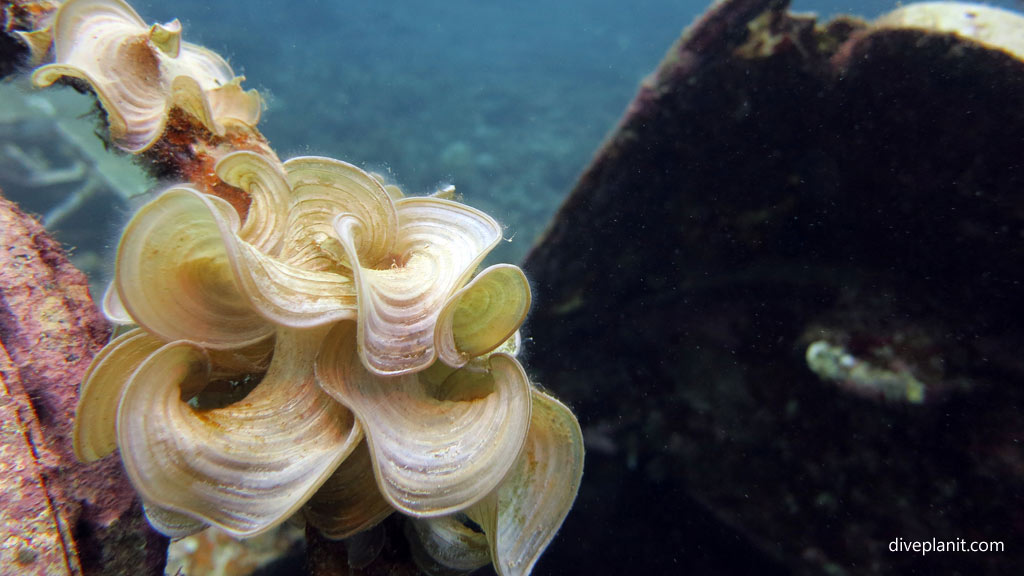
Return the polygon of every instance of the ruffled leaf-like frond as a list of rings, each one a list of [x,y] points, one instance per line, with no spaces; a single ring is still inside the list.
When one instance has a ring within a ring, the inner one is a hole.
[[[317,377],[324,390],[355,413],[366,434],[380,491],[394,507],[410,515],[422,517],[442,515],[463,509],[480,500],[500,482],[522,448],[530,418],[530,387],[522,368],[515,359],[505,355],[490,357],[489,373],[465,374],[466,378],[475,378],[474,393],[447,399],[443,392],[426,385],[414,373],[392,378],[379,376],[367,371],[356,354],[355,329],[351,323],[340,323],[327,337],[317,362]]]
[[[226,183],[239,188],[247,192],[251,200],[246,218],[239,231],[239,237],[259,251],[270,256],[277,256],[281,249],[285,233],[287,204],[289,200],[290,190],[282,168],[260,154],[248,151],[237,151],[222,157],[215,166],[218,177]]]
[[[582,479],[584,451],[582,433],[575,417],[569,409],[554,398],[533,389],[533,416],[526,444],[513,469],[497,490],[466,512],[483,528],[487,535],[495,569],[500,576],[521,576],[529,573],[564,521],[575,499]]]
[[[453,201],[428,197],[403,199],[396,202],[400,227],[393,262],[387,267],[375,268],[363,265],[358,249],[360,222],[346,215],[341,215],[334,224],[350,262],[360,262],[353,268],[358,296],[358,327],[359,353],[368,369],[380,375],[397,375],[423,370],[435,361],[434,333],[436,321],[442,308],[454,292],[464,284],[482,260],[500,239],[500,225],[484,213]]]
[[[115,275],[119,296],[130,316],[142,327],[166,341],[191,340],[205,347],[217,349],[243,347],[272,335],[272,326],[255,311],[235,280],[227,244],[232,241],[239,226],[238,218],[233,208],[224,201],[181,186],[168,190],[140,209],[127,225],[118,248]]]
[[[119,404],[124,391],[133,373],[150,355],[166,343],[140,329],[133,329],[108,343],[93,359],[84,376],[76,411],[73,433],[73,444],[76,457],[83,462],[91,462],[109,455],[117,448],[116,417]]]
[[[517,331],[524,321],[530,306],[531,294],[528,282],[521,269],[513,265],[500,264],[489,267],[480,273],[469,283],[452,296],[439,315],[435,337],[435,345],[441,360],[453,367],[461,367],[474,358],[493,351],[508,340]]]
[[[162,135],[171,106],[178,106],[201,121],[211,131],[220,134],[224,131],[221,119],[230,119],[254,126],[258,121],[262,103],[255,91],[243,92],[227,63],[218,54],[180,40],[181,27],[179,22],[148,27],[131,7],[121,0],[67,0],[58,11],[52,28],[55,62],[37,69],[31,78],[37,86],[49,86],[64,76],[82,79],[92,87],[106,112],[112,140],[122,149],[134,153],[145,151]]]
[[[491,562],[491,558],[487,536],[471,529],[453,515],[434,518],[410,518],[406,525],[406,534],[409,541],[414,561],[421,570],[430,575],[450,575],[454,573],[469,573]]]
[[[173,511],[144,501],[143,508],[146,518],[152,527],[162,534],[173,539],[182,538],[199,532],[208,527],[207,524],[188,515]]]
[[[337,270],[339,266],[352,267],[352,261],[339,244],[333,225],[334,220],[341,214],[352,221],[355,232],[352,242],[357,261],[373,267],[392,253],[397,235],[398,221],[394,203],[379,181],[357,167],[339,160],[320,157],[299,157],[288,160],[284,165],[292,192],[288,212],[288,232],[284,255],[289,262],[310,270]]]
[[[303,508],[304,517],[326,537],[332,539],[346,539],[371,528],[395,511],[380,493],[374,475],[369,450],[365,442],[359,444]]]
[[[316,384],[313,372],[314,351],[324,331],[279,331],[274,357],[265,378],[242,400],[223,408],[200,411],[183,400],[206,385],[211,366],[204,350],[185,340],[168,344],[149,357],[133,375],[121,403],[117,421],[118,443],[128,475],[144,499],[152,504],[216,526],[239,538],[257,535],[288,519],[324,482],[357,445],[361,434],[350,412],[327,396]]]

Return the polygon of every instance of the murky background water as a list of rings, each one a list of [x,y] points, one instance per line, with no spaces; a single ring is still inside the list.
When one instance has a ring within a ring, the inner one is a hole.
[[[219,52],[265,96],[268,105],[260,126],[282,158],[310,154],[336,157],[386,174],[410,193],[427,193],[444,184],[454,183],[465,201],[494,215],[506,227],[506,238],[493,255],[494,260],[520,261],[636,91],[684,27],[706,8],[708,2],[668,0],[584,0],[572,2],[478,2],[473,0],[348,2],[309,0],[284,3],[266,1],[208,3],[202,0],[182,0],[172,3],[144,0],[133,4],[146,21],[182,20],[185,38]],[[96,258],[97,248],[111,244],[129,208],[105,210],[97,200],[93,217],[63,224],[64,239],[78,248],[79,263],[95,274],[102,274],[104,257]],[[830,15],[847,11],[872,18],[898,4],[887,0],[843,1],[797,0],[792,9]],[[99,153],[84,162],[104,161],[121,191],[132,196],[158,184],[119,175],[123,170]],[[59,196],[81,189],[81,183],[50,191],[28,208],[44,215],[53,210]],[[64,102],[50,110],[63,117],[75,117],[90,109],[88,102]],[[5,176],[0,185],[15,198],[26,183]],[[0,139],[26,148],[24,133],[2,133]],[[74,129],[88,147],[92,127],[87,120]],[[11,158],[7,150],[4,163],[22,166],[24,158]],[[1005,0],[996,4],[1019,7],[1019,3]]]

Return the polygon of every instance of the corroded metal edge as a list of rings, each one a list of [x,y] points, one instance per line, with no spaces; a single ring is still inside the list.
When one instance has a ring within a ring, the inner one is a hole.
[[[75,461],[71,444],[71,432],[80,381],[91,359],[108,339],[109,326],[89,296],[87,278],[70,264],[61,246],[45,232],[40,224],[0,196],[0,415],[3,419],[0,434],[0,540],[0,565],[18,567],[19,573],[60,574],[162,574],[166,553],[166,539],[155,534],[144,520],[134,492],[123,473],[116,456],[91,466]]]

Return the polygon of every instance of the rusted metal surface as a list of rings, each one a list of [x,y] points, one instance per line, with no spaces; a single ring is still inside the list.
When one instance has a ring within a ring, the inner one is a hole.
[[[58,2],[51,0],[0,0],[0,79],[16,72],[20,67],[25,65],[29,51],[23,42],[17,38],[14,32],[35,30],[53,14],[59,6]]]
[[[90,466],[76,462],[71,445],[71,431],[80,380],[92,357],[109,337],[109,327],[89,297],[87,278],[69,263],[62,248],[35,221],[0,196],[0,412],[0,574],[161,574],[165,560],[166,541],[151,531],[142,516],[138,501],[115,456]]]

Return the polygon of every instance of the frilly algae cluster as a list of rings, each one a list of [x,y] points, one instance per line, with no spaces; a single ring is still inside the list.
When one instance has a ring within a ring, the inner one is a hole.
[[[103,302],[109,319],[132,327],[97,354],[84,380],[75,425],[75,449],[80,459],[92,462],[117,450],[155,528],[174,538],[214,525],[240,538],[259,534],[297,516],[332,538],[346,538],[372,528],[395,510],[410,517],[409,533],[421,566],[468,571],[492,561],[499,574],[527,574],[569,512],[582,476],[583,447],[578,422],[566,407],[531,384],[518,360],[518,330],[530,306],[530,286],[517,266],[501,265],[476,270],[501,237],[501,227],[488,215],[449,199],[450,191],[413,198],[354,166],[331,158],[303,157],[281,162],[255,129],[262,104],[257,93],[243,90],[227,63],[213,52],[181,41],[181,23],[149,26],[122,0],[68,0],[47,28],[25,35],[40,66],[32,77],[42,87],[64,78],[87,83],[106,111],[112,143],[131,154],[171,150],[183,183],[170,187],[134,214],[119,243],[114,278]],[[250,389],[244,397],[212,403],[213,390]]]

